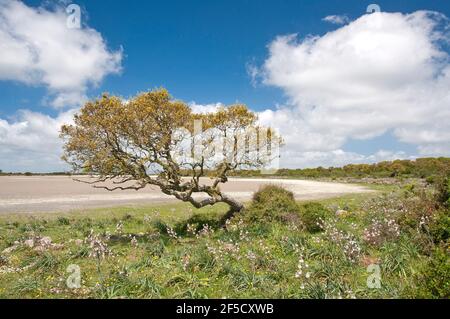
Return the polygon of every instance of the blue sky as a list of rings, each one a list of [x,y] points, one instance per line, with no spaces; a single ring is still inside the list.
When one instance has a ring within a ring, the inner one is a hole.
[[[315,119],[323,113],[292,112],[303,107],[300,101],[316,104],[324,100],[320,96],[302,93],[310,86],[302,83],[294,87],[280,79],[283,66],[276,66],[278,59],[291,59],[295,50],[303,50],[306,36],[322,37],[326,34],[348,26],[365,14],[370,1],[353,0],[343,1],[250,1],[142,1],[134,0],[122,1],[78,0],[74,2],[81,6],[83,29],[97,30],[110,54],[121,52],[121,58],[117,65],[121,70],[108,69],[97,83],[83,82],[80,92],[89,99],[105,91],[125,97],[132,96],[138,92],[161,86],[166,87],[174,97],[201,105],[241,102],[258,112],[264,112],[266,121],[276,116],[275,124],[282,127],[287,114],[297,116],[309,122],[285,122],[287,126],[301,125],[309,128],[307,132],[297,131],[289,140],[309,139],[311,143],[325,135],[330,135],[326,128],[316,125]],[[292,148],[286,166],[299,167],[322,165],[340,165],[350,162],[368,162],[396,157],[434,156],[448,155],[447,140],[415,143],[412,136],[393,128],[405,124],[405,130],[422,129],[427,123],[416,123],[413,128],[410,120],[403,123],[399,118],[397,122],[370,128],[365,132],[363,127],[337,133],[338,138],[319,142],[333,147],[300,146]],[[43,80],[25,80],[17,75],[3,75],[0,61],[0,116],[6,129],[11,125],[27,122],[20,110],[55,118],[78,107],[73,101],[55,107],[53,101],[61,89]],[[0,155],[0,170],[50,170],[63,168],[62,164],[56,161],[56,150],[44,155],[46,165],[38,166],[39,158],[12,160],[24,146],[5,142],[7,134],[3,135],[4,151]],[[382,12],[401,13],[405,16],[421,10],[436,11],[450,18],[450,3],[446,1],[377,0]],[[49,12],[53,12],[55,4],[64,7],[64,3],[53,1],[23,1],[24,5],[33,10],[43,5]],[[283,42],[289,52],[271,50],[278,37],[297,33],[295,43]],[[435,73],[448,68],[448,61],[430,65],[434,52],[428,59],[412,62],[412,67],[425,63]],[[345,16],[348,21],[343,26],[322,20],[326,16]],[[306,65],[314,72],[323,66],[300,63],[291,70],[300,74]],[[347,120],[337,120],[329,125],[330,131],[337,122],[339,132]],[[251,66],[257,70],[256,84],[248,72]],[[424,27],[435,18],[418,18]],[[278,107],[289,113],[268,114],[268,110],[276,111]],[[396,77],[404,75],[386,73],[384,77]],[[438,124],[436,129],[447,130],[448,126]],[[436,108],[448,108],[448,104],[436,104]],[[421,88],[431,79],[424,76]],[[35,150],[29,150],[36,157],[43,155]],[[434,131],[420,135],[432,136]],[[377,110],[367,109],[376,116]],[[298,158],[304,153],[310,153],[304,158]],[[365,26],[354,26],[359,31]],[[325,103],[323,111],[330,110]],[[448,52],[443,46],[440,52]],[[409,88],[416,87],[414,82]],[[5,3],[13,0],[1,0]]]

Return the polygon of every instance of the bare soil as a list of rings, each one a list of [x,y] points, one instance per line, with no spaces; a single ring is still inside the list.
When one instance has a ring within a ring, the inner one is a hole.
[[[74,181],[73,177],[65,176],[0,176],[0,213],[37,212],[58,212],[100,207],[110,207],[124,205],[138,205],[171,202],[176,200],[161,193],[157,187],[150,186],[138,191],[131,190],[110,192],[103,189],[96,189],[85,183]],[[293,192],[298,200],[317,199],[332,197],[344,194],[370,192],[372,191],[366,187],[350,184],[336,183],[301,180],[233,178],[221,187],[223,191],[244,201],[250,199],[253,193],[265,184],[276,184],[285,187]]]

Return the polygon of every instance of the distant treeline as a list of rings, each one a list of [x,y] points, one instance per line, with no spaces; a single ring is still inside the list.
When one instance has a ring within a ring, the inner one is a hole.
[[[341,167],[332,167],[326,168],[322,167],[302,169],[280,169],[273,176],[309,178],[337,178],[344,177],[365,178],[408,177],[425,178],[444,174],[446,175],[450,174],[450,158],[439,157],[441,158],[419,158],[415,160],[405,160],[385,161],[374,164],[351,164]],[[233,173],[234,176],[242,176],[253,177],[262,176],[259,171],[247,170],[243,171],[238,171]]]
[[[341,167],[332,167],[326,168],[322,167],[301,169],[279,169],[276,173],[268,175],[262,173],[258,170],[240,170],[232,172],[229,176],[250,177],[271,176],[305,178],[342,178],[346,177],[361,178],[409,177],[426,178],[441,175],[450,175],[450,158],[441,157],[439,158],[419,158],[415,160],[403,160],[385,161],[373,164],[351,164]],[[10,175],[35,176],[48,175],[72,175],[68,172],[36,173],[27,172],[23,173],[5,173],[0,170],[0,175]],[[183,175],[190,176],[190,171],[185,171]]]

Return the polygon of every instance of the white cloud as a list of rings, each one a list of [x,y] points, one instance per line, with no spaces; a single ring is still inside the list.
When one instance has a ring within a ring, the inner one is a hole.
[[[220,103],[202,104],[198,104],[195,102],[190,102],[189,105],[193,112],[196,113],[200,113],[202,114],[207,113],[211,113],[215,112],[220,108],[224,106],[224,104]]]
[[[261,112],[261,121],[279,128],[286,139],[286,151],[301,161],[307,152],[328,152],[335,157],[349,139],[370,139],[390,131],[399,141],[417,145],[420,155],[448,155],[450,151],[450,71],[449,56],[442,47],[450,42],[447,18],[437,13],[420,11],[411,14],[391,13],[377,13],[363,16],[343,27],[322,36],[310,37],[298,41],[295,35],[277,37],[269,46],[269,56],[260,70],[265,84],[281,88],[289,98],[288,106],[274,111]]]
[[[323,21],[338,25],[343,25],[349,22],[350,21],[348,17],[344,15],[330,15],[325,17],[321,20]]]
[[[333,166],[337,167],[352,163],[373,163],[398,159],[414,159],[416,156],[409,155],[402,151],[380,150],[372,154],[366,155],[344,150],[340,148],[344,142],[341,136],[337,136],[331,131],[327,133],[321,132],[313,132],[299,125],[302,122],[296,109],[284,107],[276,110],[272,110],[268,109],[260,112],[256,111],[259,124],[266,126],[270,126],[282,134],[286,144],[281,150],[280,168],[297,168],[316,167],[321,166],[326,167]],[[200,104],[192,101],[189,105],[194,113],[204,113],[215,112],[226,104],[220,103]]]
[[[253,87],[257,87],[257,85],[259,81],[259,77],[260,73],[258,68],[255,64],[254,62],[248,62],[246,65],[246,71],[248,76],[250,77],[251,83]]]
[[[42,85],[47,87],[52,98],[51,104],[55,107],[78,106],[86,97],[85,93],[89,86],[97,85],[107,74],[121,72],[122,51],[109,51],[101,35],[93,29],[85,27],[80,29],[69,29],[66,23],[67,17],[63,8],[56,8],[53,12],[43,8],[32,8],[19,1],[13,0],[0,0],[0,80],[14,80],[30,85]]]
[[[39,113],[27,111],[19,111],[18,116],[15,120],[10,122],[0,119],[0,168],[4,171],[22,171],[45,172],[61,170],[67,170],[68,167],[59,159],[62,154],[62,142],[59,138],[59,132],[62,125],[67,123],[71,123],[76,110],[76,108],[68,111],[60,113],[57,117],[52,117]]]
[[[53,117],[40,113],[23,110],[18,112],[14,119],[7,120],[0,118],[0,169],[7,171],[27,171],[44,172],[69,169],[60,159],[62,148],[62,142],[59,138],[59,131],[62,124],[70,123],[75,112],[85,99],[88,88],[99,84],[104,77],[112,73],[117,73],[121,71],[122,50],[110,51],[101,35],[96,30],[86,27],[79,29],[68,29],[66,22],[67,17],[63,7],[57,7],[52,10],[30,7],[16,0],[0,0],[0,81],[16,81],[32,86],[45,86],[49,94],[45,99],[55,108],[72,107],[69,111],[61,111],[57,116]]]

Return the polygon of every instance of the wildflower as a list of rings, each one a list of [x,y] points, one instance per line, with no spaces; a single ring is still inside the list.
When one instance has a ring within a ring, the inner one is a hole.
[[[334,223],[329,222],[325,222],[321,220],[320,222],[321,226],[325,232],[325,236],[329,238],[333,242],[341,247],[345,255],[349,261],[355,262],[359,259],[361,252],[361,248],[355,236],[351,234],[338,229]]]
[[[231,219],[227,219],[225,223],[225,227],[227,230],[231,230],[233,225],[232,224]]]
[[[311,273],[306,271],[309,267],[308,263],[306,263],[302,254],[300,253],[299,259],[298,261],[297,270],[295,274],[295,278],[303,280],[307,280],[311,277]],[[303,287],[303,282],[302,285]]]
[[[116,226],[116,232],[119,234],[121,234],[123,230],[123,221],[119,221]]]
[[[259,240],[258,242],[260,250],[266,257],[270,256],[271,254],[270,248],[266,245],[265,245],[263,240]]]
[[[149,215],[145,215],[143,219],[144,223],[148,223],[151,222],[151,217]]]
[[[191,257],[189,257],[191,256],[187,254],[183,256],[182,264],[183,266],[183,270],[186,271],[189,265]]]
[[[99,260],[104,258],[109,255],[112,255],[112,253],[108,248],[106,243],[101,239],[99,235],[94,234],[93,230],[92,229],[89,235],[85,240],[86,245],[87,244],[90,249],[89,255],[87,255],[91,258],[95,258]]]
[[[256,260],[257,257],[255,253],[251,251],[247,252],[247,257],[251,262],[252,260],[252,262]]]
[[[227,231],[236,231],[241,230],[241,234],[244,225],[244,221],[240,218],[238,219],[234,218],[232,219],[228,219],[225,224],[225,229],[226,227]],[[247,231],[246,233],[248,233]]]
[[[196,234],[196,229],[195,225],[191,224],[187,224],[187,233],[193,236],[197,235]]]
[[[198,238],[202,237],[206,237],[214,233],[214,231],[208,224],[204,224],[202,229],[197,233],[196,237]]]
[[[138,242],[135,236],[133,236],[131,240],[131,243],[132,247],[138,247]]]
[[[176,232],[170,227],[167,227],[167,233],[169,236],[170,237],[176,240],[178,240],[178,236]]]
[[[234,257],[235,259],[239,260],[240,258],[239,251],[240,253],[240,248],[238,243],[234,243],[231,239],[229,242],[225,242],[219,239],[218,241],[217,239],[216,245],[211,245],[210,243],[206,243],[208,252],[215,258],[213,259],[219,260],[226,256]]]
[[[386,241],[398,238],[400,234],[399,226],[394,219],[385,218],[381,220],[375,219],[372,220],[372,224],[364,230],[364,234],[363,237],[365,241],[372,245],[378,245]]]
[[[240,229],[239,232],[239,237],[240,241],[248,241],[249,239],[249,232],[243,229]]]

